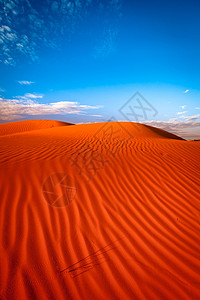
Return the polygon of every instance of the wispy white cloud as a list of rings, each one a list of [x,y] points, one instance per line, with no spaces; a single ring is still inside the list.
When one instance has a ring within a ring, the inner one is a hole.
[[[36,99],[42,99],[43,97],[43,95],[28,93],[27,93],[23,96],[17,96],[13,97],[15,98],[23,100]]]
[[[6,57],[8,58],[4,60],[4,64],[6,65],[15,66],[16,65],[15,60],[11,57]]]
[[[182,105],[181,108],[183,109],[188,106],[186,105]]]
[[[184,91],[184,93],[188,93],[189,91],[189,89],[188,89]]]
[[[189,121],[194,121],[199,119],[200,118],[200,114],[196,114],[198,115],[188,116],[182,116],[185,120],[186,118],[187,123]]]
[[[26,97],[22,96],[21,98],[15,99],[6,99],[0,98],[0,113],[1,111],[0,118],[2,120],[11,120],[15,119],[19,119],[24,116],[35,115],[45,115],[62,114],[60,115],[67,114],[77,114],[79,115],[87,113],[85,111],[89,109],[99,109],[101,106],[82,105],[77,102],[63,101],[48,103],[39,103],[36,99],[36,95],[26,93]],[[29,94],[29,98],[27,97]]]
[[[0,92],[3,92],[1,93],[5,92],[5,90],[1,88],[0,87]]]
[[[19,120],[19,115],[4,115],[0,116],[0,121],[10,121]],[[22,118],[23,120],[23,117]]]
[[[26,57],[34,61],[38,60],[38,55],[41,48],[43,46],[58,48],[64,43],[71,38],[72,35],[86,18],[89,19],[90,14],[94,13],[95,8],[98,17],[97,22],[103,19],[100,29],[105,28],[102,42],[98,49],[100,49],[100,53],[107,53],[111,51],[113,47],[113,41],[115,38],[115,25],[111,23],[114,18],[117,20],[120,14],[121,0],[110,0],[106,1],[102,0],[75,0],[71,1],[61,0],[48,0],[40,1],[40,6],[34,5],[34,1],[24,0],[0,0],[0,20],[2,25],[0,25],[0,63],[12,66],[16,65],[17,60],[22,56]],[[101,39],[101,29],[96,35]],[[95,26],[91,26],[91,31]],[[103,17],[102,19],[101,18],[101,12]],[[112,18],[109,17],[112,13]]]
[[[19,81],[17,82],[21,85],[30,85],[35,83],[31,81],[30,81]]]
[[[187,111],[183,111],[181,112],[177,112],[177,115],[181,115],[187,113]]]
[[[191,116],[184,116],[184,121],[176,118],[168,120],[169,121],[157,121],[151,120],[153,121],[148,121],[142,122],[148,125],[154,126],[162,129],[172,133],[186,139],[193,139],[200,138],[200,115],[195,115]]]
[[[200,107],[195,107],[195,109],[200,109]]]
[[[1,62],[7,65],[14,66],[16,65],[16,56],[20,54],[25,54],[26,56],[30,56],[32,60],[35,60],[36,56],[34,48],[34,40],[31,39],[26,35],[16,31],[16,16],[13,16],[12,11],[11,12],[7,5],[6,7],[3,11],[2,9],[3,14],[5,14],[4,19],[6,19],[6,21],[7,25],[4,25],[0,26],[0,62]],[[4,4],[5,6],[5,1],[0,0],[0,5],[2,8]],[[8,2],[13,2],[10,0],[8,0]],[[5,17],[8,16],[9,14],[9,17]]]

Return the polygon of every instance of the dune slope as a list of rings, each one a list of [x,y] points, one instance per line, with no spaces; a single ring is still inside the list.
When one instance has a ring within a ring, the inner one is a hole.
[[[28,120],[24,121],[15,122],[0,124],[0,136],[12,134],[29,131],[42,129],[56,127],[63,126],[72,125],[74,124],[59,121],[49,120]]]
[[[10,136],[10,128],[0,139],[0,190],[1,278],[0,299],[163,299],[200,299],[200,189],[199,185],[200,173],[200,143],[186,141],[162,130],[136,123],[106,123],[63,126],[42,129],[35,124],[34,130],[26,132],[20,129],[20,121]]]

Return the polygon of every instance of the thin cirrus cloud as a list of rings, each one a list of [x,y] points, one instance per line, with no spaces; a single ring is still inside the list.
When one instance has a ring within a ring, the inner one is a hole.
[[[199,119],[200,118],[200,114],[195,114],[197,115],[187,116],[182,116],[182,118],[186,119],[187,122],[191,121],[195,121]]]
[[[16,96],[15,98],[23,100],[36,99],[42,99],[43,97],[43,95],[28,93],[27,93],[23,96]]]
[[[74,114],[81,115],[85,114],[87,109],[98,109],[102,107],[102,106],[81,105],[77,102],[64,101],[48,103],[40,103],[36,100],[41,97],[41,95],[29,94],[25,94],[25,96],[20,96],[16,99],[6,99],[0,98],[0,112],[1,110],[0,120],[4,121],[8,121],[20,119],[26,116],[41,115],[50,115],[57,114],[61,115],[66,114]]]
[[[181,108],[183,109],[188,105],[182,105]]]
[[[30,85],[35,83],[31,81],[30,81],[19,81],[17,82],[21,85]]]
[[[181,115],[187,113],[187,111],[183,111],[181,112],[177,112],[177,115]]]
[[[94,0],[78,0],[74,1],[58,0],[47,0],[41,1],[40,6],[34,5],[34,1],[22,0],[0,0],[0,7],[2,8],[0,12],[0,20],[2,25],[0,25],[0,63],[8,65],[15,66],[20,56],[29,58],[33,62],[38,60],[40,50],[42,46],[53,48],[55,49],[60,47],[64,41],[69,40],[71,36],[85,18],[89,19],[90,14],[96,7],[96,13],[105,16],[109,11],[109,16],[106,21],[102,24],[101,28],[106,28],[103,37],[105,45],[102,50],[98,48],[100,53],[106,53],[111,51],[115,37],[115,25],[111,23],[110,15],[117,20],[119,15],[121,0],[110,0],[106,1],[100,0],[97,2]],[[97,34],[101,39],[101,31]],[[92,31],[93,26],[91,26]]]
[[[153,121],[155,120],[149,121],[145,121],[144,123],[148,125],[157,127],[186,139],[199,139],[200,137],[200,116],[198,113],[197,115],[189,116],[182,116],[183,120],[178,119],[174,118],[167,121]]]
[[[187,89],[183,92],[186,93],[190,92],[189,91],[189,89]]]

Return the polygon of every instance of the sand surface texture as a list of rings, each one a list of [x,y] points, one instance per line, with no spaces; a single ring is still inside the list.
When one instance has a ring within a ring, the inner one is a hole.
[[[61,122],[45,120],[15,122],[0,125],[0,220],[1,250],[0,299],[37,299],[82,299],[153,299],[200,299],[200,142],[186,141],[162,130],[136,123],[103,123],[72,125]]]

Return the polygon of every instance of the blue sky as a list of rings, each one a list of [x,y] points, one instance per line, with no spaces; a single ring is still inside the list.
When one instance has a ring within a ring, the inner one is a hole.
[[[171,131],[187,138],[196,138],[200,136],[200,1],[171,1],[85,0],[46,0],[40,1],[20,0],[0,0],[0,68],[0,122],[43,118],[67,121],[76,123],[85,122],[97,122],[106,121],[112,118],[124,121],[139,121]],[[138,107],[138,98],[134,98],[128,102],[137,91],[144,97],[148,114],[142,115],[137,111],[138,119],[134,115],[122,114],[120,110],[127,102],[127,107]],[[155,109],[158,113],[154,114],[150,107]]]

